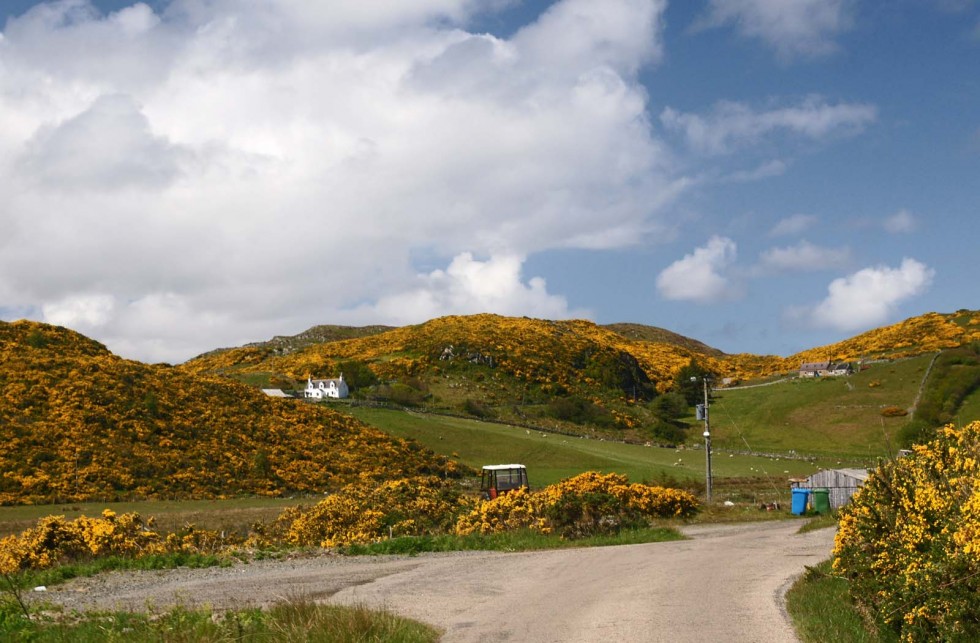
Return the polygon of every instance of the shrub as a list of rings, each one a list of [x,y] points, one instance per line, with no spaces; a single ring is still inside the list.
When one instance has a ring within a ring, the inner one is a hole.
[[[495,410],[484,402],[470,398],[467,398],[463,404],[463,411],[472,416],[485,419],[491,419],[497,417],[497,414]]]
[[[40,519],[35,527],[27,529],[19,535],[12,535],[0,540],[0,573],[9,574],[21,571],[46,569],[60,564],[92,559],[97,557],[113,555],[136,557],[143,555],[162,553],[166,548],[158,534],[146,528],[152,526],[152,521],[145,522],[136,512],[118,515],[107,509],[100,518],[81,517],[67,522],[63,516],[50,516]]]
[[[835,544],[833,570],[850,580],[852,598],[879,624],[900,634],[904,641],[980,641],[980,602],[976,601],[980,584],[980,421],[959,429],[948,426],[941,430],[937,439],[924,446],[914,446],[914,455],[880,466],[842,512]]]
[[[639,484],[630,484],[624,475],[587,472],[552,485],[536,493],[522,491],[509,493],[492,500],[482,502],[470,512],[460,517],[456,524],[456,533],[462,535],[473,533],[494,533],[527,526],[543,533],[558,533],[567,538],[576,538],[602,534],[613,534],[625,527],[639,526],[652,518],[692,515],[697,509],[697,500],[689,492]]]
[[[573,396],[566,397],[556,397],[548,404],[548,414],[557,419],[577,424],[591,424],[599,426],[611,426],[615,423],[615,419],[611,412],[589,400]]]
[[[323,500],[308,510],[303,511],[287,510],[291,522],[285,532],[285,540],[292,545],[314,545],[329,547],[372,542],[392,536],[418,535],[445,531],[452,527],[455,517],[466,505],[457,487],[434,477],[420,477],[375,483],[359,483],[350,485]]]

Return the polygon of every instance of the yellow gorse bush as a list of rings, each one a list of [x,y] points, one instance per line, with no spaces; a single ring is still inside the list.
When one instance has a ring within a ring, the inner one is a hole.
[[[980,509],[980,421],[961,428],[947,426],[940,431],[938,438],[925,446],[915,446],[913,455],[879,467],[842,513],[834,550],[834,570],[851,581],[851,594],[879,623],[901,634],[903,641],[975,641],[980,639]]]
[[[543,515],[542,496],[538,493],[533,493],[524,488],[520,488],[488,501],[482,501],[469,512],[461,516],[456,522],[455,533],[459,535],[498,533],[528,528],[543,533],[551,533],[547,520]]]
[[[689,516],[697,511],[698,503],[693,494],[680,490],[634,483],[630,484],[627,477],[619,474],[604,474],[596,472],[586,472],[535,492],[517,491],[482,502],[470,512],[461,516],[456,523],[456,533],[462,535],[473,533],[495,533],[520,528],[528,528],[545,533],[558,532],[568,536],[589,535],[597,531],[614,531],[625,525],[656,518]]]
[[[467,504],[457,486],[435,477],[419,477],[375,483],[370,481],[350,485],[323,500],[308,510],[291,512],[284,539],[290,544],[329,547],[372,542],[390,537],[445,532],[452,524],[453,518]]]
[[[336,490],[365,476],[376,480],[438,473],[453,475],[464,469],[456,462],[390,436],[340,413],[294,400],[273,400],[251,387],[223,378],[197,376],[167,365],[148,365],[116,357],[100,344],[63,328],[28,321],[0,322],[0,470],[0,504],[42,504],[72,501],[167,497],[209,497],[244,494],[276,495]]]
[[[110,510],[105,510],[100,518],[81,517],[68,521],[62,516],[50,516],[40,519],[35,527],[26,530],[19,535],[11,535],[0,540],[0,573],[11,574],[19,571],[43,569],[65,563],[112,555],[135,557],[163,552],[168,549],[157,533],[149,530],[153,523],[147,523],[136,513],[116,514]]]

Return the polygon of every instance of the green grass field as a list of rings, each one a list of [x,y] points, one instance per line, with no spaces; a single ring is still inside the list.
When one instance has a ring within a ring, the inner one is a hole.
[[[773,452],[790,452],[837,457],[874,459],[894,453],[897,448],[896,436],[906,417],[887,418],[880,415],[883,407],[894,406],[906,409],[911,407],[932,355],[923,356],[875,365],[850,377],[794,380],[763,387],[715,391],[710,416],[714,441],[719,448]]]
[[[354,406],[349,411],[363,421],[400,437],[413,439],[439,453],[456,457],[461,462],[477,469],[486,464],[519,463],[527,465],[532,487],[539,488],[585,471],[615,472],[627,475],[631,481],[689,486],[703,483],[705,476],[705,458],[703,449],[667,449],[551,434],[510,426],[473,420]],[[712,462],[713,476],[717,479],[715,499],[723,502],[728,495],[743,497],[746,486],[790,499],[788,478],[810,475],[821,468],[837,466],[837,460],[824,458],[815,462],[714,452]],[[726,481],[737,481],[744,484],[726,484]]]
[[[965,399],[957,415],[957,425],[964,425],[974,421],[980,420],[980,390],[975,391]]]

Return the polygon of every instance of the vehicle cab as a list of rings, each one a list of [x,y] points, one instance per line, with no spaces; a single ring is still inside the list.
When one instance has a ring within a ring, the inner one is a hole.
[[[481,490],[485,498],[493,499],[502,494],[522,488],[529,488],[527,473],[525,465],[519,464],[503,464],[499,465],[487,465],[482,467]]]

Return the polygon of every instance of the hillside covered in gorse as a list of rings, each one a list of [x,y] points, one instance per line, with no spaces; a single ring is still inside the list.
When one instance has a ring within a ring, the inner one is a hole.
[[[379,332],[374,328],[360,337],[321,342],[267,343],[209,353],[179,367],[189,372],[220,374],[255,383],[301,386],[307,377],[334,377],[344,372],[356,393],[410,406],[417,405],[569,430],[585,425],[611,428],[630,438],[672,440],[678,436],[671,428],[682,411],[669,394],[678,392],[691,375],[710,374],[718,386],[795,372],[803,362],[894,359],[961,346],[980,339],[980,312],[960,311],[951,315],[931,313],[867,332],[837,344],[816,348],[788,357],[725,354],[702,343],[661,329],[633,324],[598,325],[582,320],[556,321],[504,317],[491,314],[443,317],[421,324]]]
[[[64,328],[23,321],[0,325],[0,504],[166,497],[206,497],[240,494],[322,493],[362,479],[386,479],[422,474],[457,474],[455,463],[323,407],[269,398],[254,388],[228,379],[195,375],[170,366],[144,364],[119,358],[100,344]]]

